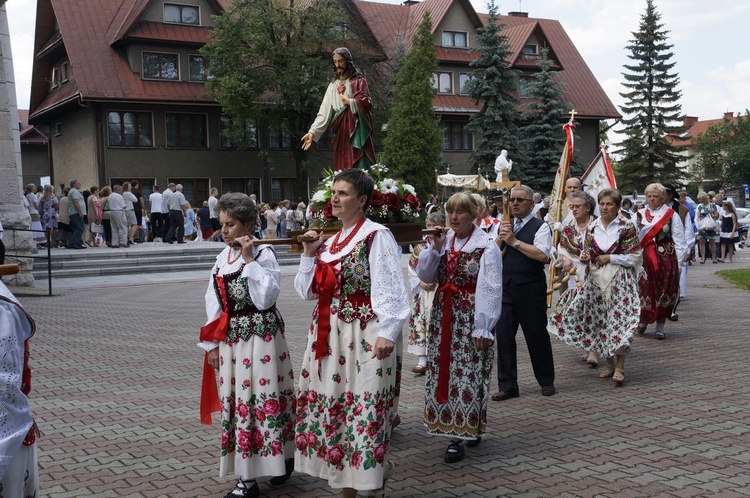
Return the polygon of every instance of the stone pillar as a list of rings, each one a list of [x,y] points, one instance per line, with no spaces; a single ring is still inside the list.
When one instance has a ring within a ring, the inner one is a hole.
[[[18,111],[8,24],[5,0],[0,0],[0,74],[0,220],[5,230],[3,239],[7,253],[22,255],[30,255],[36,248],[31,232],[15,232],[8,230],[14,228],[30,228],[31,219],[22,199],[23,186]],[[17,259],[6,255],[6,263],[21,263],[21,273],[3,278],[4,282],[9,285],[34,286],[34,279],[31,273],[34,260],[27,258]]]

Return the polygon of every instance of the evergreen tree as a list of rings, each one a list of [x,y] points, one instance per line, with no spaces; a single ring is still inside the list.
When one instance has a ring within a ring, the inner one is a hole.
[[[552,62],[549,58],[549,50],[545,48],[541,52],[538,64],[540,71],[535,75],[528,92],[528,100],[525,104],[522,119],[527,124],[522,127],[523,142],[526,146],[526,153],[528,157],[527,165],[521,172],[524,184],[536,190],[551,191],[565,140],[563,126],[567,119],[566,106],[562,103],[563,95],[559,85],[555,78],[555,72],[551,70]]]
[[[425,12],[423,19],[413,40],[411,48],[404,59],[397,77],[391,115],[388,122],[387,134],[383,141],[383,161],[395,177],[400,178],[415,187],[418,195],[423,199],[435,189],[435,170],[439,167],[442,150],[442,140],[432,102],[437,92],[432,86],[431,75],[437,71],[438,65],[431,29],[432,25],[429,12]]]
[[[498,18],[498,9],[495,2],[491,0],[488,5],[489,15],[487,23],[479,32],[479,56],[470,63],[470,79],[466,90],[469,98],[481,106],[480,112],[469,119],[467,130],[475,135],[475,149],[469,159],[473,171],[493,171],[495,159],[505,148],[516,163],[524,165],[523,152],[518,146],[518,134],[517,123],[519,118],[516,106],[518,104],[516,78],[518,72],[511,68],[511,48],[507,37],[501,33],[503,27]],[[517,174],[518,168],[514,168],[510,174]]]
[[[660,21],[662,16],[656,11],[652,0],[647,0],[646,12],[642,15],[638,32],[633,32],[634,38],[627,47],[631,53],[627,56],[634,62],[623,66],[629,72],[623,73],[625,80],[623,86],[629,90],[621,95],[627,101],[622,107],[625,139],[617,145],[622,148],[614,152],[621,156],[619,162],[622,177],[618,179],[618,184],[624,191],[641,190],[654,181],[680,182],[682,175],[677,166],[679,149],[668,140],[669,135],[679,135],[685,129],[676,123],[681,122],[681,93],[678,89],[679,77],[674,70],[672,44],[667,43],[668,32]]]

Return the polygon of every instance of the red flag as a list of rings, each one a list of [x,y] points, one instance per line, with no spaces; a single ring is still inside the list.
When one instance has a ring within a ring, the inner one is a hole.
[[[557,171],[553,188],[550,196],[551,200],[549,210],[550,213],[555,217],[553,221],[562,221],[567,214],[568,210],[563,199],[565,183],[568,178],[574,150],[574,143],[573,130],[575,126],[572,122],[568,122],[563,127],[565,132],[566,140]],[[557,207],[560,206],[559,213]]]
[[[604,146],[600,146],[600,151],[594,159],[591,164],[581,177],[581,180],[584,185],[584,191],[590,194],[596,199],[599,192],[606,188],[617,188],[616,181],[609,157]]]

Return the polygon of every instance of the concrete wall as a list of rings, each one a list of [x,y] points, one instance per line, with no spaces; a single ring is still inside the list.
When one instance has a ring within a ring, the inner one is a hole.
[[[42,186],[40,182],[42,176],[51,176],[48,158],[47,146],[39,144],[23,144],[21,147],[23,170],[23,184],[33,183],[40,187]]]
[[[97,169],[96,148],[96,131],[93,113],[89,107],[82,107],[53,119],[49,122],[50,128],[50,140],[54,175],[55,187],[59,190],[61,184],[68,186],[71,179],[77,179],[85,186],[99,184],[100,180]]]

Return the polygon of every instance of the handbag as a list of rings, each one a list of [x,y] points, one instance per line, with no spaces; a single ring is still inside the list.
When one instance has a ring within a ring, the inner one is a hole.
[[[94,233],[104,233],[103,225],[100,223],[92,223],[91,226],[91,232]]]
[[[715,230],[716,226],[715,222],[711,216],[707,215],[708,216],[705,216],[699,221],[698,226],[699,230]]]

